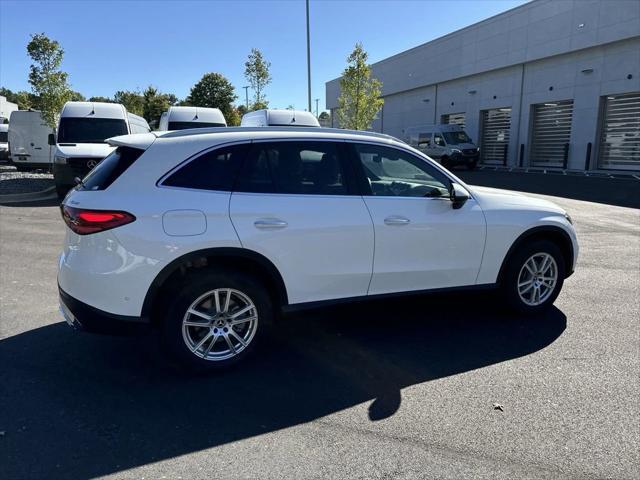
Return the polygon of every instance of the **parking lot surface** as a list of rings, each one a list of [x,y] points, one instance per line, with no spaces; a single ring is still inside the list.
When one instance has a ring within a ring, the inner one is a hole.
[[[76,333],[63,324],[57,310],[56,263],[65,230],[56,205],[0,207],[0,478],[274,478],[637,478],[640,467],[640,308],[640,210],[566,199],[552,199],[568,210],[575,222],[582,248],[575,275],[568,279],[554,309],[540,317],[520,318],[498,311],[496,298],[489,294],[430,296],[325,309],[287,317],[250,360],[231,371],[207,376],[186,376],[160,360],[162,354],[154,337],[118,338]]]

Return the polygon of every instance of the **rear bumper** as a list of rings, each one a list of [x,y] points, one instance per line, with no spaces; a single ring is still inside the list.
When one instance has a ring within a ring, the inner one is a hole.
[[[141,317],[123,316],[106,312],[79,301],[68,294],[59,287],[60,312],[69,325],[76,329],[94,333],[117,335],[131,335],[145,332],[150,330],[150,323]]]

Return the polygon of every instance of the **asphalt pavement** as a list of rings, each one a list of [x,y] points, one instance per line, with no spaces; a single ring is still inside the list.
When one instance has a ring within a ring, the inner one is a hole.
[[[234,478],[638,478],[640,459],[640,210],[558,198],[574,219],[582,249],[575,274],[567,280],[554,309],[542,316],[527,319],[502,312],[495,296],[488,294],[427,296],[313,311],[286,318],[250,360],[231,371],[207,376],[186,376],[162,361],[155,337],[105,337],[75,332],[62,323],[57,310],[56,263],[65,230],[56,205],[46,201],[34,206],[0,206],[0,478]]]

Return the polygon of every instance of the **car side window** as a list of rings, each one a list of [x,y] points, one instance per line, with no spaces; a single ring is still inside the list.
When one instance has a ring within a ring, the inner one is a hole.
[[[434,133],[433,141],[435,145],[441,146],[445,146],[445,142],[442,136],[441,135],[436,133],[435,135]]]
[[[424,197],[449,197],[450,180],[426,161],[405,151],[389,147],[365,144],[353,144],[371,189],[370,195],[379,196]]]
[[[239,144],[220,148],[209,151],[201,155],[180,168],[163,181],[162,185],[166,186],[221,191],[231,191],[250,144]]]
[[[236,190],[244,192],[294,194],[343,195],[348,194],[339,146],[333,142],[293,141],[284,141],[280,142],[257,142],[253,144],[245,162]]]

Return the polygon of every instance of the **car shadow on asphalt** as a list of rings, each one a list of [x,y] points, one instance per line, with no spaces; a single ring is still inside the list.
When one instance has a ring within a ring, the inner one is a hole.
[[[377,421],[393,415],[401,406],[401,389],[532,354],[554,342],[566,328],[566,316],[555,307],[541,316],[526,318],[496,312],[497,299],[490,293],[412,297],[316,310],[285,317],[266,337],[253,356],[232,370],[209,375],[187,375],[162,361],[160,347],[153,337],[118,338],[76,333],[60,322],[0,340],[0,430],[5,432],[0,439],[4,478],[85,478],[105,475],[305,423],[362,403],[368,404],[367,421]]]

